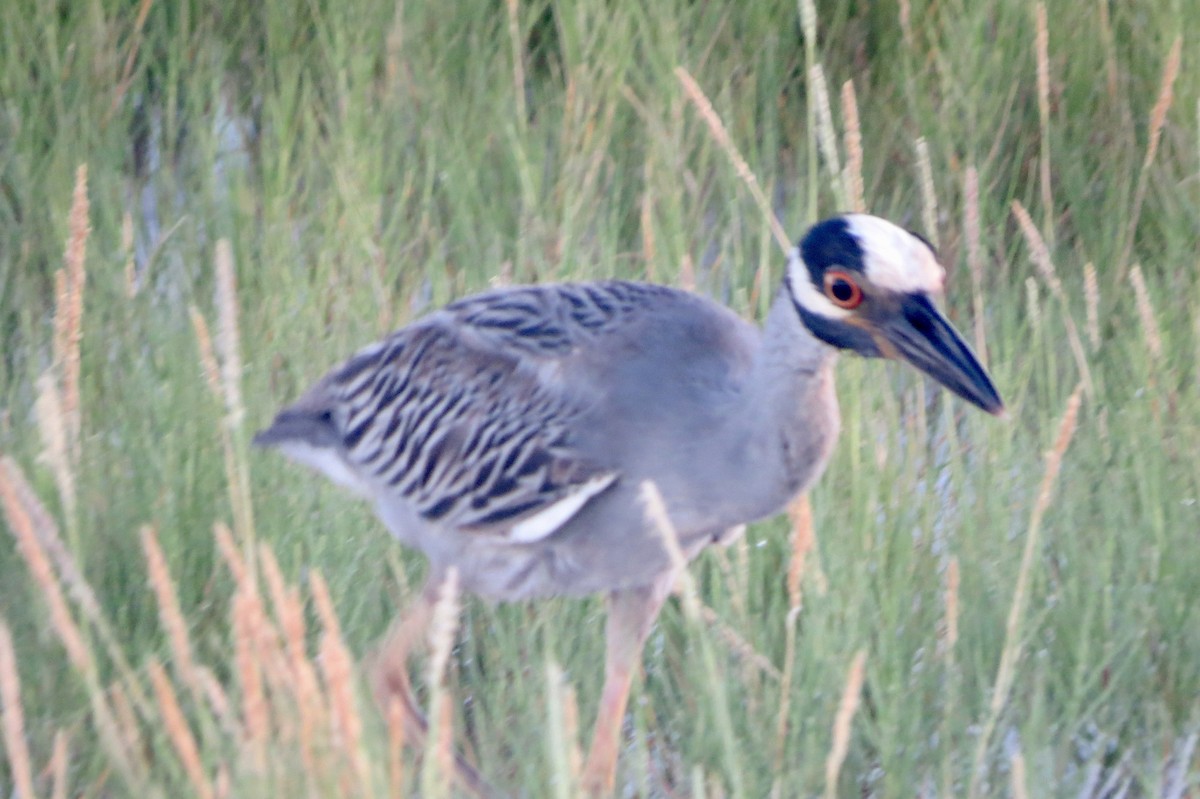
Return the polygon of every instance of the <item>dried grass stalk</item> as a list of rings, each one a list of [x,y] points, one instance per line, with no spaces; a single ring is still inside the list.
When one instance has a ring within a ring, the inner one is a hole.
[[[238,322],[237,290],[232,251],[229,240],[222,238],[216,244],[215,257],[217,318],[218,322],[216,343],[221,365],[221,381],[228,417],[227,423],[235,430],[245,416],[240,387],[242,371]]]
[[[789,602],[789,610],[785,618],[785,657],[780,679],[779,705],[776,722],[776,735],[774,755],[774,772],[779,773],[782,769],[785,752],[790,710],[791,690],[795,665],[796,637],[796,626],[803,604],[802,588],[808,557],[815,547],[810,500],[806,493],[795,498],[788,506],[788,515],[792,526],[790,559],[786,579],[786,585]]]
[[[850,210],[861,213],[867,212],[864,195],[862,138],[855,91],[853,81],[848,79],[842,86],[841,94],[843,117],[845,125],[844,140],[847,162],[844,174],[844,190],[849,203]]]
[[[323,674],[335,739],[350,752],[357,747],[361,738],[361,726],[354,697],[353,676],[353,663],[341,637],[340,629],[325,582],[318,573],[314,573],[311,583],[313,596],[324,630],[320,647],[320,663]]]
[[[275,613],[276,618],[279,622],[289,646],[293,645],[285,618],[287,611],[287,587],[277,560],[271,548],[261,541],[258,547],[258,563],[263,574]],[[301,649],[303,648],[303,617],[299,621],[301,628],[298,632]]]
[[[66,359],[69,348],[70,333],[68,328],[69,318],[68,310],[71,303],[71,289],[67,272],[65,268],[58,268],[54,274],[54,295],[55,299],[53,321],[53,335],[52,342],[53,362],[56,368],[61,371]]]
[[[673,569],[677,592],[680,596],[685,617],[694,628],[703,629],[702,605],[692,577],[687,569],[687,562],[660,491],[652,481],[646,480],[640,486],[646,519],[658,532]],[[739,796],[745,794],[737,742],[729,712],[725,683],[719,671],[709,640],[705,637],[700,637],[700,649],[711,692],[715,695],[714,702],[719,730],[723,739],[725,757],[733,794]]]
[[[1028,277],[1025,282],[1026,294],[1027,312],[1032,329],[1035,336],[1039,335],[1041,331],[1041,318],[1040,299],[1038,285],[1037,281],[1032,277]]]
[[[358,783],[356,795],[368,795],[372,787],[362,742],[362,724],[356,703],[354,662],[344,642],[335,610],[324,577],[314,570],[310,579],[313,599],[324,630],[319,649],[321,666],[335,741],[339,743],[352,767]]]
[[[231,737],[241,738],[244,734],[238,721],[230,706],[225,690],[212,672],[206,667],[198,665],[195,668],[195,676],[203,694],[214,714],[223,727]]]
[[[737,580],[732,582],[738,594],[735,604],[744,618],[749,603],[750,575],[750,546],[746,539],[745,533],[747,525],[739,525],[740,529],[735,538],[732,549],[735,556],[737,567]]]
[[[257,561],[261,568],[274,611],[277,626],[282,635],[282,645],[286,653],[287,666],[280,675],[283,686],[296,697],[300,698],[299,684],[300,664],[308,665],[305,647],[305,623],[298,597],[291,596],[273,552],[265,543],[259,543]]]
[[[752,171],[733,143],[732,139],[710,102],[689,72],[682,67],[676,67],[675,73],[689,98],[704,120],[713,138],[725,152],[739,177],[746,185],[764,217],[770,226],[772,233],[784,252],[790,251],[792,245],[771,207],[770,203]],[[827,95],[826,97],[826,113],[829,113]],[[832,132],[832,121],[829,125]]]
[[[246,560],[252,563],[255,557],[253,512],[249,499],[250,491],[247,471],[239,456],[234,437],[244,416],[240,385],[242,371],[237,316],[236,284],[231,246],[226,238],[217,242],[215,257],[217,322],[216,355],[206,321],[195,307],[189,309],[197,340],[202,367],[211,391],[227,410],[221,429],[221,440],[231,507],[234,515],[234,527],[243,542]]]
[[[247,568],[240,551],[233,539],[232,533],[227,525],[219,521],[214,524],[214,535],[219,551],[226,563],[235,581],[239,585],[247,583],[253,579]]]
[[[7,456],[0,459],[0,498],[3,502],[9,527],[13,534],[19,551],[48,605],[52,625],[64,647],[73,666],[90,681],[95,680],[96,670],[91,651],[73,617],[63,594],[62,589],[36,533],[31,512],[31,503],[40,504],[15,463]]]
[[[865,674],[866,650],[860,650],[854,657],[848,671],[844,690],[833,725],[833,741],[825,763],[825,799],[833,799],[838,795],[837,788],[838,777],[848,751],[851,724],[859,703]]]
[[[788,506],[787,511],[791,526],[789,567],[787,572],[786,585],[789,602],[789,614],[800,611],[802,604],[802,583],[809,554],[815,549],[815,538],[812,517],[811,500],[806,492],[796,497]]]
[[[249,597],[248,609],[253,619],[253,629],[256,635],[254,642],[254,654],[261,667],[263,677],[269,689],[280,695],[284,695],[291,690],[291,681],[288,660],[282,637],[266,610],[262,596],[257,592],[258,584],[254,583],[241,588]],[[275,718],[276,722],[290,719],[290,715],[284,718]],[[276,730],[277,735],[283,734],[285,730]]]
[[[158,702],[163,724],[196,794],[203,799],[213,799],[213,789],[203,766],[196,741],[179,705],[177,697],[169,679],[161,664],[156,659],[151,659],[148,669]]]
[[[783,767],[789,723],[791,688],[795,665],[795,621],[799,614],[788,613],[787,618],[787,627],[785,631],[785,658],[780,680],[779,708],[776,720],[776,733],[773,766],[774,773],[780,773]]]
[[[583,761],[581,749],[579,743],[579,720],[577,696],[574,686],[568,683],[564,687],[562,696],[563,710],[563,726],[565,738],[569,742],[568,751],[568,772],[571,778],[571,785],[576,785],[582,770]]]
[[[134,710],[127,693],[120,683],[114,683],[109,688],[107,693],[113,710],[114,729],[117,734],[117,739],[124,750],[130,752],[145,752],[145,747],[138,718]]]
[[[0,458],[0,472],[6,475],[32,526],[32,530],[38,544],[51,559],[68,594],[83,612],[84,617],[93,623],[102,637],[112,658],[127,678],[132,672],[124,657],[122,649],[118,646],[105,619],[96,595],[78,567],[73,556],[63,542],[56,523],[28,482],[19,466],[9,457]],[[143,708],[149,706],[138,691],[135,697]]]
[[[124,276],[126,297],[131,300],[137,296],[139,289],[139,282],[136,270],[136,255],[134,247],[134,231],[132,215],[127,211],[123,214],[121,232],[121,249],[125,256]]]
[[[1069,303],[1061,282],[1056,273],[1049,249],[1033,222],[1028,212],[1018,199],[1012,201],[1012,211],[1030,248],[1032,260],[1058,302],[1061,310],[1070,348],[1076,362],[1085,391],[1090,398],[1094,397],[1093,381],[1082,342],[1069,307]]]
[[[689,253],[684,253],[680,266],[678,284],[681,289],[691,292],[695,291],[697,286],[695,270],[692,258]]]
[[[746,607],[742,603],[746,596],[740,581],[740,573],[734,569],[733,563],[728,554],[733,544],[727,547],[718,545],[710,549],[722,576],[728,584],[727,594],[730,600],[731,611],[734,616],[740,619],[746,618]],[[744,529],[739,535],[744,535]]]
[[[401,700],[393,695],[388,705],[386,715],[388,738],[388,751],[387,761],[388,765],[389,795],[393,799],[399,799],[407,795],[404,785],[404,771],[403,752],[405,740],[405,713]]]
[[[3,735],[8,757],[15,794],[20,797],[34,797],[32,765],[25,737],[24,711],[21,696],[17,659],[9,627],[4,620],[0,618],[0,713],[2,717]]]
[[[231,795],[231,780],[229,768],[226,764],[220,763],[216,770],[215,791],[216,799],[228,799]]]
[[[761,673],[777,681],[782,678],[781,672],[768,658],[757,650],[739,633],[721,618],[719,614],[706,604],[701,601],[699,611],[703,620],[724,642],[731,652],[743,662],[753,666]]]
[[[1026,766],[1024,758],[1019,749],[1012,752],[1010,761],[1011,783],[1013,799],[1028,799],[1027,779],[1026,774]]]
[[[681,599],[685,614],[694,622],[700,622],[702,618],[700,603],[693,580],[687,570],[687,560],[680,546],[674,526],[670,519],[662,496],[656,485],[649,480],[642,483],[642,498],[647,518],[659,533],[665,550],[676,574],[676,589]]]
[[[1200,364],[1200,314],[1193,316],[1193,333],[1195,349],[1194,358],[1194,364]],[[1194,374],[1197,390],[1200,391],[1200,369],[1195,369]]]
[[[1165,64],[1158,97],[1149,117],[1147,149],[1139,175],[1124,237],[1125,247],[1116,273],[1117,285],[1123,282],[1128,263],[1131,257],[1135,234],[1148,188],[1149,172],[1156,156],[1167,114],[1174,100],[1174,84],[1179,72],[1182,46],[1182,35],[1177,35],[1168,54]]]
[[[51,778],[51,799],[67,799],[69,788],[67,773],[69,758],[69,740],[65,730],[59,729],[55,734],[51,757],[47,769]]]
[[[1163,347],[1160,333],[1155,314],[1144,279],[1140,264],[1134,264],[1130,273],[1130,281],[1134,289],[1137,307],[1147,349],[1156,363],[1161,363],[1163,358]]]
[[[1097,350],[1100,345],[1099,311],[1100,297],[1096,269],[1092,262],[1086,262],[1084,269],[1084,291],[1086,310],[1086,325],[1088,337],[1093,351]]]
[[[300,720],[299,735],[302,756],[307,763],[313,763],[315,739],[318,730],[324,722],[324,715],[322,694],[313,663],[309,660],[306,650],[306,629],[303,607],[297,590],[286,585],[273,552],[264,542],[259,545],[259,558],[286,647],[289,666],[285,683],[295,698]]]
[[[506,0],[506,4],[508,20],[508,32],[512,49],[513,69],[514,100],[516,104],[517,123],[520,130],[524,130],[527,124],[527,115],[525,91],[526,83],[524,63],[524,50],[519,23],[519,0]]]
[[[948,662],[953,662],[955,647],[958,639],[959,599],[959,587],[960,581],[959,562],[957,556],[952,556],[947,566],[944,601],[945,605],[945,619],[944,654]]]
[[[259,621],[255,609],[257,601],[245,582],[235,594],[232,605],[232,624],[234,636],[234,655],[241,691],[242,724],[247,743],[252,765],[256,769],[261,769],[264,765],[262,748],[269,732],[270,718],[263,681],[262,664],[257,655],[258,627]]]
[[[57,382],[51,372],[45,372],[36,380],[37,396],[35,407],[38,426],[43,444],[40,460],[51,468],[58,489],[64,515],[69,520],[76,519],[76,491],[69,433]]]
[[[1050,82],[1048,48],[1048,31],[1046,9],[1044,2],[1038,2],[1035,8],[1036,23],[1035,46],[1037,77],[1037,87],[1040,127],[1040,143],[1041,155],[1039,159],[1041,198],[1045,215],[1044,225],[1048,235],[1053,236],[1053,204],[1051,187],[1050,120]]]
[[[139,724],[127,694],[120,684],[113,684],[106,694],[94,681],[89,686],[92,711],[101,744],[120,773],[135,786],[144,785],[147,769],[146,750],[141,737]],[[142,795],[135,789],[131,795]],[[111,709],[108,700],[111,695]]]
[[[141,539],[147,563],[149,581],[157,599],[160,622],[169,639],[176,671],[193,696],[199,698],[201,694],[201,687],[196,676],[195,667],[187,624],[182,613],[171,576],[154,527],[145,524],[141,529]]]
[[[815,48],[817,43],[817,13],[814,0],[799,0],[799,10],[801,21],[801,28],[808,48]]]
[[[219,401],[222,397],[221,382],[221,373],[214,352],[211,337],[206,320],[196,307],[190,307],[189,312],[196,335],[202,369],[209,387],[213,394]]]
[[[818,179],[820,168],[819,146],[816,139],[817,122],[815,104],[811,101],[805,103],[806,121],[806,170],[805,175],[807,212],[811,217],[818,213],[819,184]],[[804,66],[806,75],[810,74],[818,60],[817,19],[814,0],[799,0],[801,28],[804,44]],[[811,98],[811,88],[808,92]]]
[[[566,729],[564,693],[565,693],[565,677],[560,666],[551,659],[546,664],[547,695],[546,699],[548,728],[546,738],[549,749],[548,756],[552,766],[552,783],[556,799],[570,799],[576,795],[576,782],[579,771],[572,771],[572,761],[571,750],[577,747],[577,741]]]
[[[430,651],[429,666],[429,684],[434,684],[446,680],[446,671],[457,631],[458,618],[460,610],[457,569],[450,568],[440,588],[438,598],[434,606],[429,634]]]
[[[138,11],[133,28],[128,37],[128,49],[121,75],[117,83],[117,87],[105,119],[107,124],[121,105],[127,93],[132,80],[134,66],[137,62],[137,56],[143,39],[142,32],[150,9],[153,4],[153,0],[140,0]]]
[[[433,607],[429,631],[430,653],[428,667],[428,683],[431,689],[430,700],[430,724],[427,750],[421,776],[423,794],[431,796],[449,796],[449,780],[454,773],[453,725],[453,710],[447,688],[447,671],[456,633],[459,614],[458,571],[452,567],[447,572],[438,591],[438,596]]]
[[[922,215],[925,235],[929,238],[935,247],[940,247],[940,237],[938,229],[938,221],[939,213],[928,142],[924,137],[918,137],[915,142],[916,157],[922,200]]]
[[[972,289],[975,346],[976,352],[985,368],[988,363],[983,295],[983,272],[984,262],[981,233],[978,174],[973,164],[966,169],[964,191],[964,230],[966,238],[967,260],[971,277]]]
[[[915,43],[911,22],[911,5],[910,0],[900,0],[899,5],[899,20],[903,38],[906,45],[910,50],[914,49]]]
[[[1152,109],[1149,122],[1147,151],[1143,163],[1143,169],[1148,168],[1153,162],[1156,156],[1167,114],[1174,100],[1174,83],[1178,76],[1181,61],[1182,43],[1182,35],[1177,35],[1173,43],[1164,66],[1163,76],[1160,85],[1160,92]]]
[[[74,462],[78,464],[81,423],[80,386],[80,349],[82,334],[83,296],[86,278],[85,266],[86,246],[90,232],[87,164],[79,164],[77,171],[68,225],[69,235],[64,258],[65,266],[65,282],[63,286],[66,304],[55,308],[56,360],[62,370],[63,417],[66,421],[68,437]]]
[[[399,93],[397,82],[401,69],[401,61],[405,55],[404,44],[404,3],[397,3],[391,25],[387,31],[385,43],[385,68],[384,72],[386,80],[385,86],[388,94]]]
[[[651,157],[647,157],[644,163],[643,176],[643,191],[640,206],[640,225],[642,237],[643,255],[647,280],[653,281],[655,277],[656,244],[653,217],[653,193],[652,188],[653,170]]]
[[[1028,212],[1019,200],[1014,200],[1011,207],[1013,214],[1021,228],[1031,252],[1031,259],[1045,281],[1056,294],[1062,290],[1050,252],[1041,234],[1033,223]]]
[[[450,779],[454,772],[453,745],[453,710],[449,693],[435,687],[430,697],[430,732],[421,775],[422,796],[428,796],[432,799],[444,799],[451,796],[450,787]]]
[[[1098,20],[1105,51],[1106,75],[1106,85],[1109,101],[1115,104],[1119,96],[1119,80],[1120,70],[1117,63],[1110,17],[1108,8],[1109,0],[1097,0],[1096,4],[1098,8],[1097,20]]]
[[[816,116],[818,143],[832,181],[832,189],[838,205],[846,208],[848,201],[842,188],[840,158],[837,148],[835,131],[826,78],[821,63],[816,61],[810,68],[808,74],[808,82]]]
[[[968,794],[972,798],[978,796],[984,773],[984,763],[991,737],[1007,700],[1016,672],[1016,664],[1022,649],[1022,627],[1035,556],[1040,548],[1040,537],[1042,521],[1048,508],[1064,456],[1075,432],[1078,413],[1084,386],[1080,383],[1068,399],[1065,412],[1060,422],[1054,447],[1047,453],[1045,468],[1029,524],[1013,596],[1006,624],[1005,639],[989,706],[989,711],[978,738]]]

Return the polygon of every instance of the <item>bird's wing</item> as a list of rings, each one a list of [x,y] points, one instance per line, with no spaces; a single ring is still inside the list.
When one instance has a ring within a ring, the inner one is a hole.
[[[572,447],[572,427],[588,401],[559,378],[568,362],[619,326],[619,316],[644,308],[656,288],[639,284],[609,283],[546,286],[503,290],[467,298],[367,348],[330,373],[257,438],[256,443],[280,446],[285,452],[372,496],[396,496],[431,523],[496,534],[514,542],[534,542],[552,533],[618,477],[616,470],[588,460]]]

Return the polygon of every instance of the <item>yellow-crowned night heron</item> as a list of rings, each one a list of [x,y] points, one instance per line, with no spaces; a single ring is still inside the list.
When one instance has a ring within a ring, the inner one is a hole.
[[[997,391],[971,351],[930,300],[943,289],[944,271],[925,239],[874,216],[851,214],[817,223],[790,254],[783,285],[761,330],[704,297],[661,286],[619,281],[503,288],[459,300],[367,347],[329,373],[255,438],[367,497],[395,537],[425,553],[430,563],[428,583],[402,626],[399,661],[426,618],[437,588],[453,566],[464,589],[497,600],[608,592],[606,679],[585,772],[586,787],[597,794],[611,789],[630,679],[646,636],[672,583],[672,564],[659,533],[645,517],[639,486],[648,479],[658,486],[683,550],[691,557],[733,527],[777,513],[823,471],[840,427],[832,370],[839,350],[905,360],[991,414],[1004,409]],[[410,716],[419,717],[404,673],[383,680],[404,700]]]

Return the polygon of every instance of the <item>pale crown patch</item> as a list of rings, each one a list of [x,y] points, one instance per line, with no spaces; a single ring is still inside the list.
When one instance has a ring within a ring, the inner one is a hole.
[[[861,214],[846,215],[850,232],[855,236],[864,254],[864,272],[869,282],[881,288],[900,293],[940,293],[944,286],[945,272],[928,246],[915,235],[892,223],[877,217]]]

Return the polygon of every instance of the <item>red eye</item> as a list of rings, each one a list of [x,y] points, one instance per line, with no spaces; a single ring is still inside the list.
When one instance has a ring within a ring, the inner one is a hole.
[[[863,299],[863,293],[856,281],[846,272],[838,270],[828,270],[824,276],[824,289],[827,296],[836,306],[849,310],[858,307]]]

